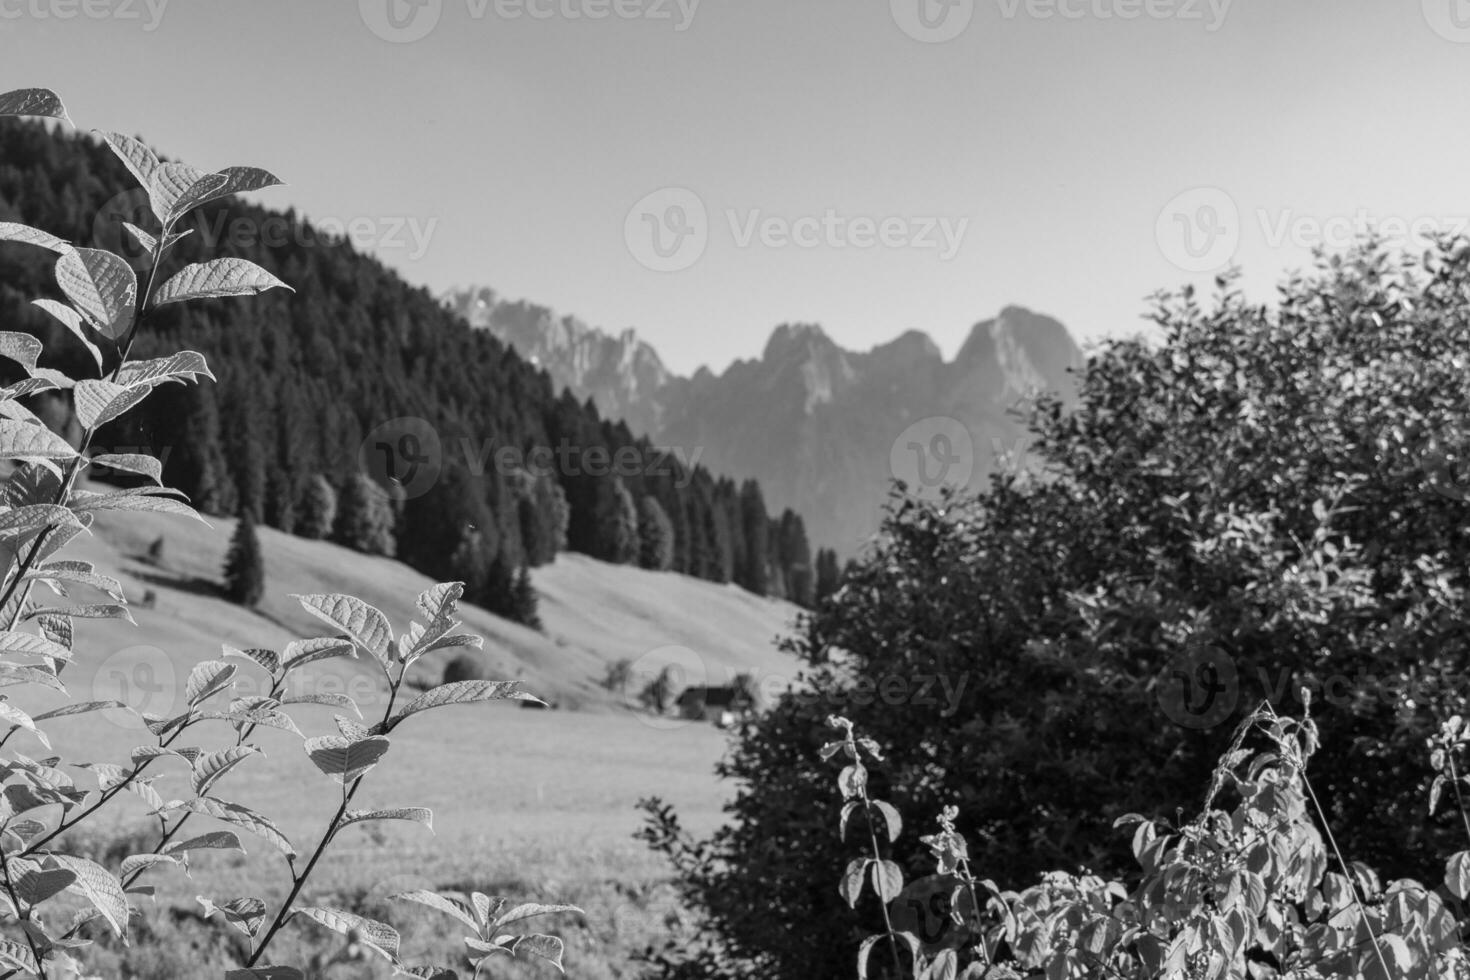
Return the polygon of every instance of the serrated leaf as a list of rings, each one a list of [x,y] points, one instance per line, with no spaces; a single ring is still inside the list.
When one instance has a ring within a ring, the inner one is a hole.
[[[119,880],[103,867],[87,859],[69,855],[53,854],[50,858],[76,875],[76,880],[70,888],[87,899],[98,911],[116,936],[126,940],[128,934],[129,912],[126,895]]]
[[[315,594],[311,595],[293,595],[307,612],[344,633],[386,667],[388,663],[388,653],[393,637],[392,630],[385,615],[378,609],[354,597],[340,594]]]
[[[155,512],[187,517],[209,526],[208,522],[192,507],[175,498],[160,495],[160,488],[143,487],[130,490],[103,494],[85,491],[73,491],[69,503],[72,510],[78,513],[106,511]],[[163,492],[176,492],[164,488]]]
[[[279,669],[281,665],[280,657],[275,651],[262,648],[238,649],[225,645],[223,649],[223,655],[226,659],[235,658],[248,660],[263,668],[269,674],[274,675]]]
[[[415,714],[435,708],[458,704],[481,703],[502,700],[517,700],[544,703],[534,696],[522,690],[520,681],[497,682],[493,681],[464,681],[442,685],[431,690],[418,697],[390,720],[385,728],[390,731],[407,718]]]
[[[101,454],[91,458],[91,465],[93,465],[147,477],[157,484],[162,485],[162,462],[153,456],[142,454]]]
[[[209,368],[203,355],[193,351],[183,351],[167,357],[128,362],[119,369],[116,383],[128,386],[144,383],[155,385],[173,381],[196,381],[201,376],[216,380]]]
[[[202,905],[206,919],[218,912],[232,926],[237,928],[247,936],[254,937],[263,923],[266,915],[266,907],[263,901],[257,898],[240,898],[229,901],[221,905],[216,905],[206,897],[196,895],[196,900]]]
[[[180,842],[172,842],[164,847],[164,853],[172,855],[197,850],[208,850],[208,849],[245,851],[237,835],[228,831],[214,831]]]
[[[27,88],[7,92],[0,96],[0,116],[41,116],[55,118],[70,122],[61,100],[53,91],[43,88]]]
[[[146,385],[127,387],[100,380],[84,380],[76,384],[74,391],[74,406],[78,417],[85,429],[94,429],[117,418],[144,400],[151,392],[151,387]]]
[[[420,823],[433,832],[431,809],[417,807],[375,810],[350,810],[345,813],[341,825],[343,827],[356,823],[394,820]]]
[[[82,343],[92,356],[99,370],[103,368],[103,356],[100,349],[87,334],[87,330],[83,316],[69,306],[53,300],[45,299],[38,299],[31,302],[61,323]]]
[[[0,514],[0,540],[30,537],[33,534],[49,527],[72,526],[81,527],[74,512],[70,508],[47,504],[36,504],[13,509]]]
[[[13,242],[38,246],[58,254],[68,251],[72,246],[54,235],[32,227],[12,222],[0,222],[0,242]]]
[[[29,715],[5,701],[0,700],[0,722],[29,732],[49,750],[51,746],[50,740],[36,725],[34,721]]]
[[[98,134],[126,166],[143,189],[147,190],[152,186],[154,174],[161,164],[157,157],[150,148],[137,139],[119,134],[103,132]]]
[[[155,298],[155,307],[190,300],[255,295],[273,288],[290,288],[285,283],[254,263],[244,259],[224,258],[188,265],[163,285]]]
[[[62,616],[86,619],[112,619],[121,620],[136,625],[130,610],[126,605],[102,603],[60,607],[48,607],[29,610],[26,614],[26,619],[48,616]]]
[[[52,582],[84,586],[102,592],[119,603],[125,602],[125,598],[120,581],[108,575],[66,567],[68,563],[58,562],[39,567],[27,574],[26,580]]]
[[[284,649],[281,659],[281,666],[287,672],[317,661],[339,657],[356,658],[356,645],[351,641],[333,637],[291,641]]]
[[[56,718],[104,710],[120,709],[130,711],[134,710],[121,701],[113,700],[99,700],[93,701],[72,703],[35,715],[34,720],[38,722]]]
[[[230,770],[251,756],[261,753],[257,747],[248,745],[240,745],[220,751],[207,753],[195,761],[192,783],[195,794],[199,796],[205,795],[211,786]]]
[[[56,263],[56,280],[62,291],[93,328],[110,339],[117,340],[126,334],[133,322],[136,313],[137,281],[133,269],[119,256],[103,250],[76,248],[67,251]]]
[[[358,741],[352,741],[342,736],[324,736],[305,740],[305,748],[313,763],[324,773],[345,784],[350,783],[364,775],[385,755],[390,746],[389,740],[381,736],[374,736]]]
[[[62,438],[44,426],[7,418],[0,420],[0,459],[45,459],[68,460],[78,455],[74,449]]]
[[[220,661],[205,661],[195,666],[191,672],[186,685],[186,701],[192,706],[196,706],[206,699],[226,689],[237,671],[236,665]]]
[[[43,346],[37,338],[28,334],[7,331],[0,333],[0,355],[18,363],[30,374],[36,371],[39,358],[43,351]]]
[[[361,711],[355,702],[346,695],[328,692],[322,692],[287,696],[281,699],[281,705],[306,704],[312,704],[336,707],[354,711],[361,718]]]
[[[361,942],[378,952],[391,962],[397,962],[400,940],[399,933],[387,924],[338,909],[323,907],[300,907],[293,910],[293,917],[299,915],[346,936],[354,936]]]
[[[152,211],[164,227],[171,227],[179,215],[180,205],[202,184],[205,190],[212,189],[222,185],[225,181],[220,175],[207,173],[190,165],[177,162],[165,162],[155,168],[148,189]]]
[[[453,617],[457,604],[463,595],[466,586],[461,582],[449,582],[437,584],[419,594],[416,600],[416,607],[426,620],[432,622],[439,619]]]
[[[289,857],[294,858],[297,852],[291,842],[273,821],[243,805],[208,797],[200,797],[183,803],[183,809],[217,818],[241,828],[271,843]]]
[[[469,907],[461,902],[428,890],[413,890],[391,895],[389,900],[407,901],[420,904],[456,918],[470,929],[478,933],[481,928]]]
[[[501,915],[491,923],[490,929],[499,929],[511,923],[548,914],[566,913],[585,914],[584,910],[578,907],[569,905],[549,905],[529,903],[517,906]]]
[[[140,873],[162,864],[181,865],[181,859],[170,854],[150,854],[132,855],[123,859],[120,866],[123,877],[131,877],[136,873]]]
[[[218,172],[216,176],[223,177],[225,182],[211,188],[208,192],[197,195],[190,203],[189,207],[195,207],[236,194],[256,191],[276,186],[282,186],[282,182],[272,174],[262,169],[250,167],[230,167]]]
[[[513,950],[516,955],[528,954],[545,960],[564,973],[562,959],[564,952],[564,945],[562,940],[556,937],[538,934],[522,936],[514,942]]]
[[[33,907],[51,898],[73,885],[78,879],[76,872],[68,868],[38,869],[27,870],[14,877],[14,888],[18,897],[28,906]]]
[[[54,642],[37,635],[18,631],[0,632],[0,656],[34,656],[48,658],[52,660],[67,661],[71,659],[71,651]]]

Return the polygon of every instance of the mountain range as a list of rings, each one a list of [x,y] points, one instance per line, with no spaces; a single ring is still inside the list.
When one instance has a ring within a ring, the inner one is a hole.
[[[621,419],[635,432],[719,471],[746,473],[759,480],[771,508],[790,507],[804,516],[812,542],[851,556],[877,528],[893,477],[904,477],[918,490],[911,452],[946,452],[964,467],[947,480],[979,488],[993,468],[994,453],[1024,451],[1025,425],[1017,409],[1039,390],[1068,394],[1073,384],[1068,371],[1081,363],[1082,353],[1065,326],[1054,319],[1014,305],[975,325],[954,359],[948,361],[929,336],[913,330],[863,353],[842,348],[819,325],[789,324],[776,327],[758,358],[736,361],[720,374],[703,367],[691,376],[679,376],[665,366],[655,349],[630,330],[612,333],[523,300],[507,301],[486,287],[453,292],[443,299],[447,307],[512,347],[580,400],[590,399],[604,417]]]

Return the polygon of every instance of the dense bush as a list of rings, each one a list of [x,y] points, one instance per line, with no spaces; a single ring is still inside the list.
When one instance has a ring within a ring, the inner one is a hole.
[[[702,844],[685,838],[657,806],[649,838],[675,856],[690,901],[709,916],[712,950],[680,976],[847,977],[860,936],[883,929],[875,916],[855,924],[832,887],[847,862],[824,825],[825,782],[807,766],[828,713],[848,716],[885,751],[882,794],[921,814],[953,805],[983,875],[1017,883],[1058,868],[1125,873],[1133,858],[1109,827],[1122,814],[1167,815],[1197,796],[1235,722],[1260,699],[1288,709],[1302,685],[1319,690],[1322,747],[1314,760],[1315,784],[1344,851],[1392,876],[1429,878],[1456,827],[1448,817],[1426,818],[1421,799],[1433,774],[1421,749],[1440,719],[1464,712],[1467,647],[1464,572],[1470,557],[1465,508],[1470,391],[1470,246],[1449,241],[1421,259],[1392,260],[1371,245],[1283,283],[1274,308],[1249,304],[1227,277],[1208,310],[1189,291],[1156,299],[1159,341],[1113,340],[1090,355],[1074,411],[1045,398],[1032,415],[1038,471],[998,475],[980,499],[895,500],[883,537],[791,643],[808,668],[803,694],[791,693],[745,732],[720,772],[740,783],[730,825]],[[927,862],[918,842],[900,838],[892,856],[908,875]]]

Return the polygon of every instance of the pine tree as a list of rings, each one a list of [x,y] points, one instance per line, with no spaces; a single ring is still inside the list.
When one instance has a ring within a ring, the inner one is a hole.
[[[539,596],[531,579],[528,566],[523,564],[516,577],[511,593],[512,605],[510,618],[532,629],[539,631],[543,628],[538,612]]]
[[[642,498],[639,507],[639,520],[638,531],[640,544],[639,565],[645,569],[664,571],[672,569],[674,554],[674,527],[668,515],[657,499],[650,495]]]
[[[593,557],[619,564],[630,564],[639,557],[639,527],[638,512],[631,495],[620,477],[613,476],[599,481],[597,523],[598,547]]]
[[[388,495],[368,475],[358,472],[350,478],[340,498],[334,540],[347,547],[366,554],[393,557],[395,553],[394,525],[395,515]]]
[[[814,592],[815,603],[820,603],[838,590],[842,576],[836,552],[831,549],[823,548],[818,551],[816,558],[816,578]]]
[[[733,531],[744,543],[744,560],[738,563],[735,572],[735,581],[750,592],[764,596],[767,592],[767,564],[769,520],[760,488],[756,482],[747,480],[741,487],[739,498],[740,525]]]
[[[300,536],[314,540],[326,539],[331,535],[336,522],[337,508],[337,493],[324,476],[317,473],[307,485],[302,499],[299,518],[296,531]]]
[[[253,519],[248,508],[239,520],[231,541],[224,570],[226,598],[249,609],[255,607],[263,597],[265,582],[264,562]]]

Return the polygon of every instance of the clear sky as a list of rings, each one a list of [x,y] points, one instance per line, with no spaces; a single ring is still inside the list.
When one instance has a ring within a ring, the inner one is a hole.
[[[1261,299],[1284,270],[1303,265],[1319,232],[1338,237],[1357,216],[1451,227],[1470,216],[1470,4],[1449,0],[701,0],[414,0],[0,0],[0,89],[44,84],[61,92],[79,126],[141,134],[167,154],[208,169],[243,163],[268,167],[290,184],[260,199],[345,224],[408,279],[438,289],[474,283],[555,307],[613,331],[634,326],[679,371],[756,355],[776,324],[819,321],[844,346],[864,349],[909,329],[925,330],[951,355],[974,323],[1015,302],[1059,317],[1084,339],[1137,330],[1153,289],[1209,280],[1209,269],[1234,258]]]

